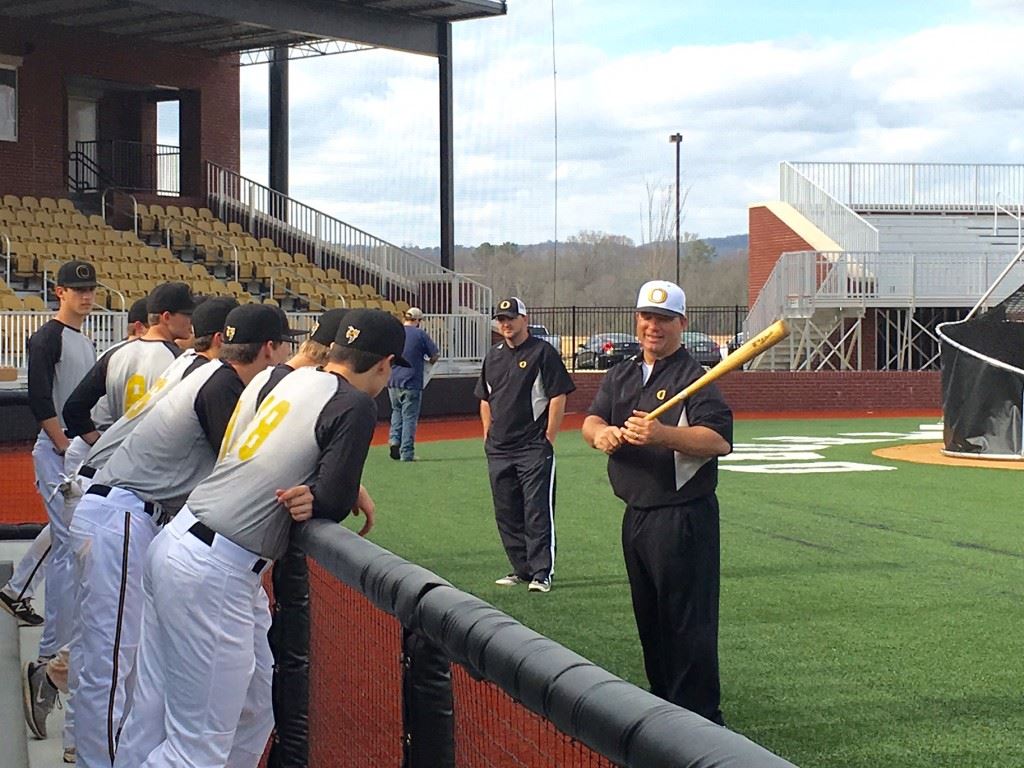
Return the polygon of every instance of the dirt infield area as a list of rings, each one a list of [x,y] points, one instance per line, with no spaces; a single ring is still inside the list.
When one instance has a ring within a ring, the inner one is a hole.
[[[914,443],[884,448],[873,451],[873,455],[887,459],[934,465],[970,467],[993,469],[1024,470],[1024,461],[1016,460],[982,459],[970,459],[946,456],[942,454],[943,443],[939,442],[930,443]]]

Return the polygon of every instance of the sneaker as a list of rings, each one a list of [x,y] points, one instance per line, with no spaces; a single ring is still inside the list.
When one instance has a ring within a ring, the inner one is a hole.
[[[31,598],[18,599],[10,596],[7,593],[0,591],[0,606],[9,613],[16,618],[21,626],[39,626],[44,622],[44,618],[35,612],[31,605]]]
[[[395,444],[389,444],[389,455],[391,459],[396,461],[400,459],[400,446]]]
[[[27,724],[33,735],[40,739],[47,739],[46,724],[47,718],[57,702],[57,689],[49,680],[46,674],[46,663],[27,661],[24,667],[22,683],[24,712]]]
[[[550,579],[533,579],[529,584],[528,589],[530,592],[547,593],[551,591],[551,584]]]
[[[64,748],[63,755],[63,763],[73,764],[77,762],[77,755],[75,747]]]
[[[494,583],[500,586],[514,586],[525,583],[526,579],[520,578],[516,573],[511,573],[496,580]]]

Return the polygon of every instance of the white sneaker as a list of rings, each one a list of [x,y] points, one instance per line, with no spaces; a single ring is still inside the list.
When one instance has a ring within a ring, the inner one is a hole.
[[[530,592],[547,593],[551,591],[551,584],[550,579],[535,579],[529,584],[528,589]]]
[[[494,583],[500,586],[515,586],[526,582],[526,580],[521,578],[513,572],[496,580]]]

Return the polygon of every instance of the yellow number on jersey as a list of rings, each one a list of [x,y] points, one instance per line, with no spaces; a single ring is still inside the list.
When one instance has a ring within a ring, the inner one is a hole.
[[[144,391],[142,395],[129,404],[127,396],[126,399],[126,409],[123,417],[129,420],[133,420],[142,414],[154,396],[167,386],[169,380],[162,378],[158,378],[150,389]],[[132,380],[137,376],[133,376],[129,381],[129,385],[125,388],[127,393],[132,385]]]
[[[236,404],[225,430],[218,457],[218,462],[226,455],[231,447],[234,440],[234,432],[236,425],[242,406],[241,398]]]
[[[133,405],[145,396],[147,390],[145,377],[140,374],[134,374],[127,379],[125,387],[124,400],[124,407],[126,412]]]
[[[290,402],[282,400],[276,400],[271,394],[262,404],[256,414],[257,419],[240,438],[241,442],[238,449],[238,457],[243,462],[251,459],[259,448],[274,430],[279,426],[290,409]]]

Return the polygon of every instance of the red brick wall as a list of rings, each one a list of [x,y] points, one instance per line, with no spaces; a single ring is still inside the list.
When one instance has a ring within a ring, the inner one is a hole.
[[[749,255],[748,278],[748,306],[752,308],[762,287],[766,283],[779,256],[784,252],[814,250],[804,239],[800,237],[765,206],[756,206],[749,209]]]
[[[941,374],[937,371],[911,372],[866,371],[852,372],[779,372],[737,371],[720,380],[718,384],[733,411],[742,414],[774,414],[846,411],[855,412],[906,412],[937,411],[941,410]],[[586,373],[573,375],[578,389],[568,398],[567,412],[582,412],[588,408],[603,378],[601,374]]]
[[[0,141],[0,193],[47,195],[61,195],[66,190],[65,161],[67,142],[66,96],[68,78],[87,77],[141,86],[163,85],[200,93],[197,106],[199,135],[181,135],[181,143],[198,141],[198,157],[238,171],[239,165],[240,100],[238,63],[234,56],[218,57],[194,49],[178,48],[38,23],[29,24],[0,15],[0,53],[24,58],[19,73],[19,138],[17,142]],[[131,100],[111,98],[101,103],[100,128],[136,126],[142,134],[136,140],[154,141],[155,107],[134,107],[135,115],[103,115],[101,109]],[[183,178],[199,179],[199,169],[183,170]],[[185,193],[201,194],[200,188]]]

